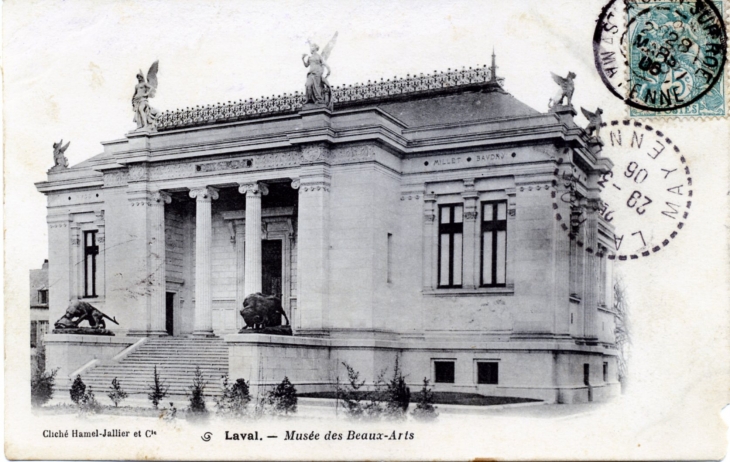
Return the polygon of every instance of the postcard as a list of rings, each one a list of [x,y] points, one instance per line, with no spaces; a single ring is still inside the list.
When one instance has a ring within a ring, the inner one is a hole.
[[[3,7],[5,324],[5,456],[9,459],[96,460],[649,460],[722,459],[728,446],[721,410],[730,403],[730,333],[728,227],[730,126],[728,122],[727,1],[685,0],[304,2],[12,0]]]

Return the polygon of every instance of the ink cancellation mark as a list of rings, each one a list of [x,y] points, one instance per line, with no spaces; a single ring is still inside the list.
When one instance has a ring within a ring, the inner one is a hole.
[[[597,70],[607,88],[630,107],[631,115],[722,116],[726,114],[724,93],[723,70],[726,62],[727,44],[726,28],[722,18],[722,2],[671,0],[612,0],[601,10],[593,38],[594,59]]]
[[[563,230],[587,252],[613,260],[635,260],[659,252],[673,240],[684,227],[692,205],[693,183],[689,166],[679,147],[662,132],[649,125],[629,120],[615,120],[601,125],[609,131],[603,154],[614,162],[614,168],[601,176],[596,183],[601,195],[602,200],[584,204],[574,201],[571,187],[572,173],[560,172],[560,167],[554,172],[567,187],[564,192],[554,190],[550,193],[554,199],[553,208],[559,210],[559,202],[571,204],[571,217],[564,217],[557,211],[555,216]],[[586,207],[592,207],[613,229],[613,248],[590,248],[580,240],[580,228],[586,221]],[[558,164],[563,165],[562,159],[558,159]]]

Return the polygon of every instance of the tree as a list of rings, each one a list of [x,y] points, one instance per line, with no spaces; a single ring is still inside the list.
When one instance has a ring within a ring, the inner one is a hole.
[[[86,386],[80,376],[78,374],[72,385],[70,391],[70,396],[72,400],[77,406],[83,398],[86,390]]]
[[[399,366],[399,358],[396,356],[393,378],[387,383],[385,392],[386,396],[386,407],[385,412],[387,416],[394,418],[405,418],[410,402],[410,390],[406,383]]]
[[[294,413],[296,413],[298,400],[296,389],[286,376],[281,383],[273,390],[269,393],[269,401],[273,407],[273,412],[276,414],[283,414],[288,415]]]
[[[338,399],[342,400],[344,409],[347,416],[352,419],[357,420],[361,419],[364,415],[363,394],[361,389],[364,385],[365,381],[359,379],[359,372],[355,371],[347,362],[341,362],[347,372],[348,378],[347,382],[344,386],[340,386],[338,380],[337,391]]]
[[[164,381],[160,379],[160,377],[157,371],[156,365],[155,364],[153,375],[153,384],[148,387],[150,389],[150,393],[148,393],[148,398],[152,403],[154,408],[157,409],[159,404],[168,394],[169,386],[166,386]]]
[[[412,412],[412,416],[416,419],[425,421],[432,420],[438,417],[438,413],[433,405],[434,400],[433,395],[433,391],[428,387],[429,383],[428,379],[424,377],[423,381],[424,385],[418,397],[418,401],[416,407]]]
[[[188,415],[190,419],[198,419],[206,417],[208,413],[205,402],[204,395],[205,386],[207,385],[199,366],[196,366],[193,380],[193,384],[190,388]]]
[[[101,410],[102,406],[96,399],[93,391],[89,388],[88,392],[85,392],[77,404],[78,404],[79,410],[81,414],[96,414]]]
[[[38,407],[43,405],[52,399],[55,385],[55,379],[58,369],[46,373],[45,366],[45,346],[38,346],[36,355],[37,361],[31,376],[31,405]]]
[[[220,399],[216,399],[216,407],[218,415],[234,417],[241,417],[247,414],[247,407],[251,399],[249,385],[244,379],[237,379],[235,383],[229,384],[227,373],[222,379],[223,394]]]
[[[127,398],[128,394],[123,390],[120,383],[116,377],[112,380],[111,391],[107,395],[112,401],[117,408],[120,402]]]

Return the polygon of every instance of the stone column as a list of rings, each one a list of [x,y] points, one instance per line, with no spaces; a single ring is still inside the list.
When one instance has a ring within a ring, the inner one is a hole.
[[[482,283],[479,280],[480,273],[479,268],[479,258],[475,258],[479,253],[479,244],[480,236],[477,231],[478,203],[478,194],[475,188],[474,179],[464,179],[464,189],[462,196],[464,202],[463,225],[463,266],[462,287],[466,289],[473,289],[477,287]]]
[[[196,199],[196,238],[195,297],[195,318],[194,335],[213,336],[212,323],[211,262],[212,230],[212,200],[218,199],[218,190],[211,187],[203,187],[190,190],[190,197]]]
[[[171,196],[163,191],[157,191],[152,194],[149,217],[150,235],[150,272],[149,283],[151,311],[150,336],[156,336],[167,335],[166,328],[166,265],[165,242],[165,204],[171,203]]]
[[[239,184],[239,192],[246,195],[245,220],[245,252],[244,275],[244,292],[246,296],[262,291],[262,241],[261,196],[268,194],[268,188],[262,183]]]

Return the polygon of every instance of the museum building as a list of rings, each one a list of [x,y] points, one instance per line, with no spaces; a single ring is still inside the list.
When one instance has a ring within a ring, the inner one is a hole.
[[[600,215],[598,179],[613,167],[610,160],[601,156],[601,143],[574,122],[575,111],[571,105],[555,105],[546,112],[534,110],[507,93],[493,65],[333,88],[329,105],[307,105],[301,93],[163,112],[157,116],[156,130],[139,130],[103,144],[104,152],[74,166],[57,165],[37,187],[48,199],[50,321],[60,318],[74,298],[86,301],[120,323],[106,325],[116,335],[46,334],[49,368],[61,368],[60,379],[120,365],[146,342],[206,339],[221,346],[230,377],[275,384],[287,376],[300,391],[327,390],[346,377],[342,362],[347,362],[369,381],[398,358],[411,389],[418,389],[426,376],[437,391],[457,391],[568,402],[605,399],[619,390],[612,305],[611,260],[605,257],[614,240],[610,226]],[[259,334],[245,327],[240,311],[246,295],[258,292],[279,296],[294,335]]]

